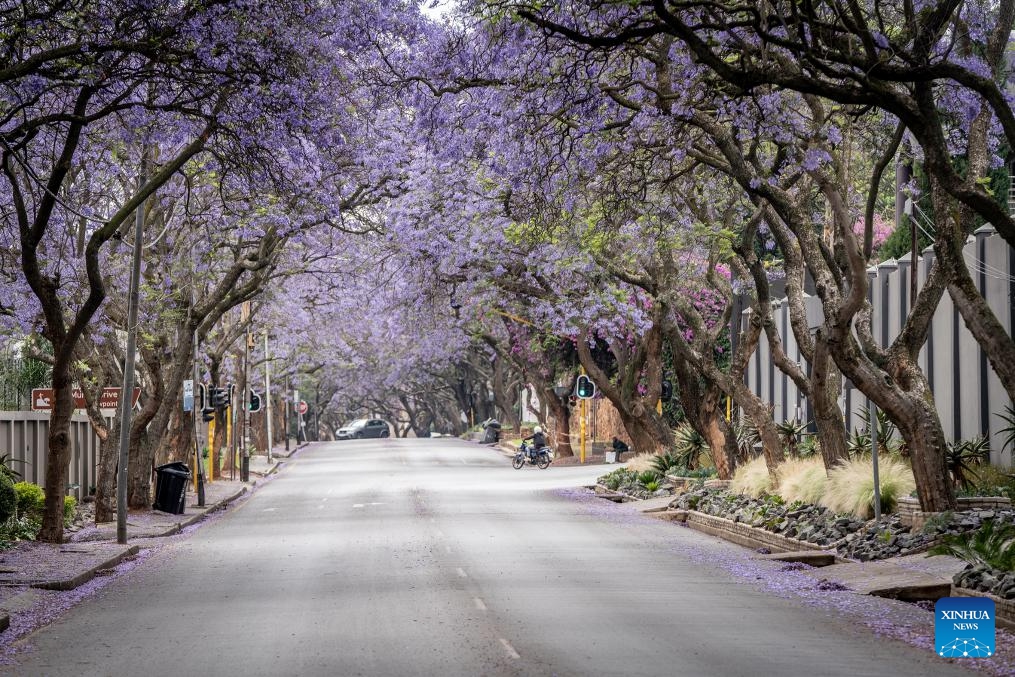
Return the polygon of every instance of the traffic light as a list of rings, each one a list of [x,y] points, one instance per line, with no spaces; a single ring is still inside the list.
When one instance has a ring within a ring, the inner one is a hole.
[[[576,394],[579,399],[589,399],[595,396],[596,389],[595,385],[589,377],[585,375],[580,375],[577,380],[576,389]]]
[[[663,380],[661,386],[661,400],[666,401],[672,399],[673,395],[673,388],[672,383],[668,380]]]
[[[229,397],[227,389],[213,386],[210,389],[210,404],[212,409],[225,409],[229,404]]]
[[[259,394],[252,389],[249,392],[249,411],[252,413],[260,411],[262,404],[262,400]]]

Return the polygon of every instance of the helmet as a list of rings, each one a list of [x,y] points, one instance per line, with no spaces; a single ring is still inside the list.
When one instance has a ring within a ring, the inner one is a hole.
[[[543,432],[542,428],[540,426],[536,426],[534,429],[534,434],[539,434]]]

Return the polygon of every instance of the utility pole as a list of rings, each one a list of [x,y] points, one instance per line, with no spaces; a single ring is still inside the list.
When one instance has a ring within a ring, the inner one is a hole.
[[[265,330],[264,337],[265,379],[265,396],[266,400],[265,405],[266,426],[267,440],[267,463],[272,464],[272,448],[273,444],[272,433],[272,403],[270,373],[269,338],[267,329]]]
[[[198,507],[205,507],[205,493],[203,464],[201,460],[201,453],[202,449],[200,431],[201,422],[198,415],[199,408],[195,402],[193,417],[195,453],[195,472],[197,491]],[[194,323],[192,340],[193,348],[193,378],[195,386],[195,394],[200,383],[199,362],[199,339],[198,324]],[[191,313],[196,304],[196,264],[195,259],[196,245],[191,251],[192,272],[191,291]],[[202,386],[202,390],[210,399],[210,392],[205,392]]]
[[[129,455],[129,441],[135,379],[136,338],[137,333],[140,275],[145,204],[146,200],[142,200],[136,210],[128,306],[127,344],[124,365],[123,383],[120,400],[121,416],[120,441],[117,476],[117,543],[127,544],[127,474]],[[141,171],[139,177],[139,190],[145,185],[145,158],[148,150],[143,147]]]
[[[239,398],[242,403],[243,424],[241,442],[241,482],[249,482],[249,438],[250,418],[249,395],[249,368],[250,350],[253,339],[249,330],[250,308],[250,301],[245,301],[242,306],[241,316],[243,321],[248,323],[246,329],[244,346],[242,388]]]
[[[289,409],[290,385],[289,375],[287,373],[286,378],[286,385],[285,394],[283,399],[284,411],[284,422],[285,450],[287,454],[290,450],[289,436],[290,434],[289,427],[290,407]]]

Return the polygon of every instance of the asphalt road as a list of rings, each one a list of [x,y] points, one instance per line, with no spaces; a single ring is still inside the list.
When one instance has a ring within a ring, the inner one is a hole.
[[[157,553],[143,564],[24,641],[31,647],[6,671],[30,675],[738,675],[969,675],[956,666],[938,662],[929,652],[872,636],[871,632],[824,611],[732,581],[730,574],[708,562],[737,548],[688,529],[638,516],[629,508],[555,489],[589,483],[603,468],[559,467],[514,469],[495,451],[451,439],[340,442],[311,448],[289,463],[280,476],[223,516]]]

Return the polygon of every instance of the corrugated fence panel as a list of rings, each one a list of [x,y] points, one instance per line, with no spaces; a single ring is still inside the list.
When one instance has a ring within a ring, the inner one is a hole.
[[[44,484],[48,439],[49,414],[44,412],[0,412],[0,454],[5,454],[11,459],[10,466],[20,474],[24,480],[40,485]],[[99,442],[86,416],[76,415],[72,418],[70,434],[72,453],[68,476],[69,494],[81,500],[95,483]]]
[[[998,416],[1010,402],[1005,391],[978,344],[967,329],[949,295],[944,294],[932,321],[927,341],[920,351],[919,364],[930,383],[945,435],[949,440],[966,439],[988,432],[992,435],[992,463],[1008,466],[1014,465],[1011,450],[1001,453],[999,430],[1005,425]],[[903,260],[886,262],[868,270],[869,296],[872,306],[872,334],[879,345],[886,346],[896,339],[905,323],[912,301],[909,294],[910,274],[915,274],[921,290],[934,263],[933,249],[927,248],[921,253],[913,273],[909,255]],[[964,252],[974,280],[1007,332],[1011,335],[1015,321],[1015,253],[990,227],[984,227],[966,245]],[[792,419],[799,414],[805,420],[810,408],[792,380],[774,367],[767,340],[763,334],[750,361],[745,379],[750,389],[771,405],[776,422]],[[773,311],[773,318],[781,335],[787,355],[807,369],[790,326],[788,303],[782,302]],[[868,406],[866,397],[847,383],[840,399],[848,431],[858,424],[856,413]]]

